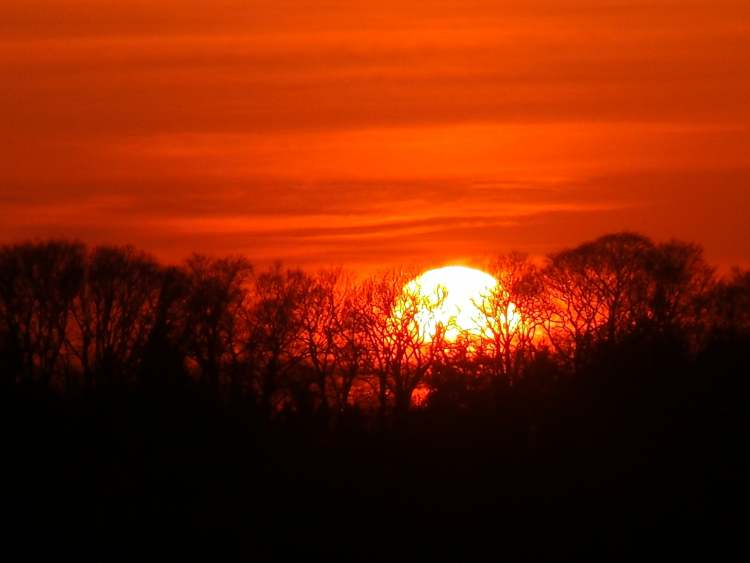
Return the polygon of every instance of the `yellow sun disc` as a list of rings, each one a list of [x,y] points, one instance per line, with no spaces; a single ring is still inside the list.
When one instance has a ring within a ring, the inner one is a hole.
[[[491,275],[480,270],[461,266],[448,266],[427,271],[408,283],[404,288],[404,294],[418,297],[417,310],[414,317],[423,336],[429,340],[434,336],[439,325],[443,326],[445,338],[450,341],[454,341],[462,334],[481,336],[485,333],[486,319],[480,309],[498,285],[498,281]]]

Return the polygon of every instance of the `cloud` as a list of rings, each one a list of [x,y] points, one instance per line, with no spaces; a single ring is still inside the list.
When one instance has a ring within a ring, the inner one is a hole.
[[[173,260],[195,249],[219,252],[238,251],[303,261],[396,262],[405,257],[461,257],[513,247],[538,251],[619,226],[664,235],[677,234],[704,242],[719,260],[734,260],[746,252],[747,228],[736,216],[749,212],[750,75],[739,70],[750,66],[750,41],[744,22],[750,10],[742,1],[618,2],[550,0],[499,3],[488,0],[398,2],[281,0],[274,2],[171,0],[95,2],[91,0],[8,0],[0,6],[0,238],[70,234],[94,241],[134,242]]]

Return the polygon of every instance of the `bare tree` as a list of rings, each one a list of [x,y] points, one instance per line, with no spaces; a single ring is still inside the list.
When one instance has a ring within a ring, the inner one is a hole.
[[[339,289],[341,274],[340,270],[322,271],[310,278],[309,283],[302,288],[300,318],[300,335],[305,351],[305,356],[313,372],[318,391],[321,411],[329,411],[329,394],[328,383],[332,378],[337,367],[338,341],[343,306],[341,293]]]
[[[712,291],[715,284],[715,270],[705,262],[701,246],[677,241],[669,241],[655,246],[649,256],[647,268],[651,283],[648,298],[648,314],[649,328],[661,332],[680,330],[688,332],[695,338],[703,319],[708,313],[709,301],[707,297]]]
[[[16,367],[22,379],[29,382],[37,379],[46,385],[59,370],[66,336],[66,331],[74,301],[80,290],[83,277],[85,248],[81,244],[59,241],[39,242],[0,247],[0,313],[6,333],[8,351],[17,357]]]
[[[479,312],[478,319],[481,331],[481,337],[472,339],[482,369],[488,373],[496,385],[502,383],[511,387],[520,376],[523,368],[533,353],[541,322],[536,307],[537,299],[542,290],[539,276],[536,267],[525,256],[518,254],[511,254],[500,258],[492,265],[491,272],[499,282],[488,294],[474,303]]]
[[[274,413],[274,399],[285,377],[288,383],[293,383],[289,378],[291,369],[299,366],[307,351],[302,341],[302,301],[311,280],[301,270],[286,270],[277,264],[254,277],[248,305],[243,309],[245,332],[243,347],[246,365],[250,373],[250,381],[258,398],[262,412],[268,417]]]
[[[195,255],[187,261],[185,268],[188,282],[188,290],[184,305],[184,340],[188,356],[199,368],[201,380],[218,391],[223,367],[236,362],[238,351],[237,333],[240,314],[247,298],[247,284],[252,268],[248,261],[240,257],[216,259]]]
[[[341,300],[339,311],[337,329],[334,336],[336,345],[336,366],[331,383],[334,393],[338,413],[343,412],[348,406],[351,392],[356,382],[368,366],[368,344],[369,340],[367,318],[363,313],[364,309],[364,302],[360,286],[347,283],[341,290]]]
[[[649,279],[647,273],[647,263],[654,244],[645,237],[631,233],[618,233],[605,236],[572,249],[552,254],[549,265],[543,270],[544,295],[537,306],[545,315],[544,327],[549,341],[562,356],[575,363],[579,362],[595,343],[604,341],[614,343],[624,334],[632,330],[639,320],[645,318],[648,306]]]
[[[150,385],[174,384],[183,379],[185,372],[185,360],[187,355],[184,336],[187,332],[184,322],[185,301],[189,293],[189,281],[185,271],[177,267],[168,267],[161,270],[159,286],[154,308],[153,319],[145,342],[138,375],[143,383]]]
[[[87,385],[92,386],[97,375],[113,379],[135,374],[143,354],[143,349],[155,319],[161,281],[161,270],[152,258],[129,247],[100,247],[93,250],[87,258],[84,282],[72,309],[73,322],[67,338],[68,349],[79,362]]]
[[[419,323],[430,310],[438,308],[445,298],[444,292],[433,296],[422,294],[418,287],[406,287],[412,277],[398,272],[391,272],[379,278],[372,278],[362,287],[366,305],[365,309],[370,358],[378,383],[379,413],[382,421],[385,416],[389,393],[393,396],[394,413],[397,419],[402,419],[410,408],[413,394],[416,388],[425,381],[436,360],[445,348],[445,327],[437,322],[432,333]]]
[[[750,271],[735,268],[728,277],[721,280],[712,290],[709,300],[709,313],[705,318],[710,330],[718,335],[734,337],[741,336],[750,336]]]

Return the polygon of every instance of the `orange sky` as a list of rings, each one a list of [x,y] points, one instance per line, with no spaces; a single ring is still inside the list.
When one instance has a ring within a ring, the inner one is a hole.
[[[515,249],[539,254],[620,228],[637,230],[660,239],[676,237],[703,243],[712,262],[723,265],[750,263],[750,3],[746,0],[524,0],[368,0],[128,0],[3,0],[0,4],[0,241],[67,235],[93,243],[134,243],[167,260],[178,260],[193,250],[215,253],[241,252],[260,261],[278,257],[292,264],[342,264],[357,268],[412,262],[466,260]]]

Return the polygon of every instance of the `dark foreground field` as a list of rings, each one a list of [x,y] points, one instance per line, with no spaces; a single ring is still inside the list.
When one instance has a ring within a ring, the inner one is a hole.
[[[102,560],[203,555],[263,560],[456,559],[535,559],[585,554],[644,558],[699,554],[716,558],[740,553],[744,531],[746,466],[742,462],[747,444],[746,375],[736,369],[740,357],[725,359],[706,369],[668,374],[663,380],[682,380],[677,394],[670,385],[570,383],[564,395],[532,409],[537,413],[529,425],[529,404],[501,413],[439,409],[416,411],[403,423],[375,430],[364,415],[352,415],[332,431],[313,418],[291,418],[262,424],[249,404],[229,404],[208,399],[195,387],[142,390],[112,388],[61,398],[50,392],[15,387],[2,396],[5,536],[28,556],[46,553]]]

